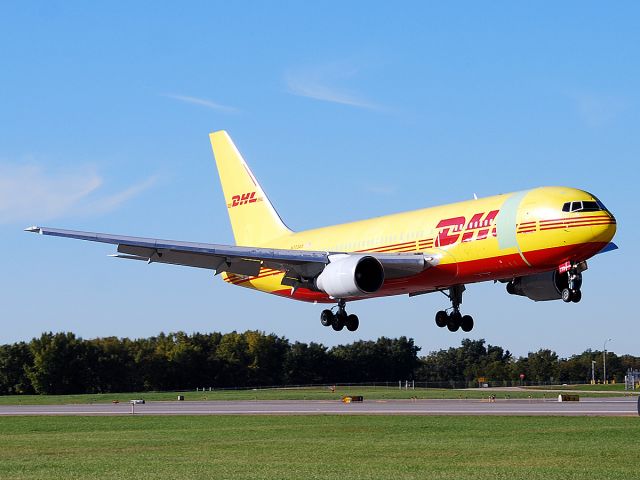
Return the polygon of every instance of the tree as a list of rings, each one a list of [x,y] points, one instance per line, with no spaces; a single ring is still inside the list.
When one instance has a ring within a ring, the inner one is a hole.
[[[558,380],[559,369],[558,358],[557,354],[548,349],[541,349],[536,352],[529,352],[527,357],[519,362],[519,369],[525,374],[527,379],[537,383],[552,383]]]
[[[283,371],[285,384],[296,385],[327,383],[334,381],[334,359],[328,352],[326,347],[321,344],[311,342],[310,344],[295,342],[288,350],[284,360]]]
[[[33,339],[29,345],[34,358],[32,366],[28,367],[27,373],[36,393],[45,394],[66,394],[86,392],[91,377],[90,368],[87,360],[85,344],[72,333],[43,333],[39,339]]]
[[[485,346],[485,339],[475,340],[463,339],[460,347],[432,352],[422,359],[422,364],[418,376],[419,380],[438,383],[447,382],[451,384],[475,384],[481,376],[493,382],[507,382],[513,378],[513,361],[511,353],[499,347],[490,345]]]
[[[253,386],[267,386],[282,385],[284,376],[283,371],[284,361],[287,351],[290,347],[289,342],[283,337],[279,337],[273,334],[267,335],[263,332],[255,331],[246,331],[244,335],[246,343],[249,362],[248,367],[248,385]]]
[[[216,356],[221,363],[221,368],[215,379],[215,386],[231,387],[236,386],[247,386],[249,377],[248,372],[248,366],[250,362],[245,336],[234,331],[223,335],[216,351]]]
[[[620,372],[616,372],[616,381],[620,381],[624,380],[624,377],[629,369],[640,370],[640,358],[629,355],[622,355],[619,357],[620,363]],[[621,377],[619,380],[619,376]]]
[[[601,378],[602,372],[602,362],[597,361],[603,357],[589,349],[580,354],[573,355],[567,359],[560,359],[558,377],[559,382],[568,383],[587,383],[591,381],[592,361],[596,360],[595,371],[595,378]]]
[[[413,379],[419,363],[417,352],[421,349],[415,345],[414,341],[403,336],[397,339],[390,339],[382,336],[376,341],[360,341],[347,345],[340,345],[330,349],[330,354],[335,360],[335,377],[337,382],[369,382],[408,379]]]
[[[30,379],[27,373],[28,368],[33,364],[33,355],[28,345],[24,341],[10,345],[6,345],[0,346],[0,394],[26,394],[35,393]]]
[[[127,339],[119,339],[115,337],[107,337],[90,340],[85,342],[85,356],[89,372],[88,384],[85,391],[92,393],[120,392],[135,391],[142,388],[142,384],[137,381],[134,358],[130,346],[131,342]]]
[[[527,381],[542,383],[555,382],[588,382],[591,377],[591,361],[596,360],[596,377],[602,379],[602,352],[588,350],[563,360],[554,352],[545,348],[515,360],[508,350],[488,344],[483,340],[462,339],[460,346],[432,352],[421,358],[413,339],[405,337],[360,341],[328,348],[318,343],[290,343],[286,338],[251,330],[245,332],[190,334],[181,331],[134,340],[112,337],[84,340],[71,333],[45,333],[27,343],[22,342],[0,346],[0,394],[41,393],[91,393],[185,389],[200,387],[241,387],[291,384],[381,382],[415,379],[436,385],[444,383],[448,386],[474,385],[481,376],[493,383],[517,382],[519,373],[525,373]],[[640,369],[640,358],[607,352],[607,378],[622,382],[628,368]]]

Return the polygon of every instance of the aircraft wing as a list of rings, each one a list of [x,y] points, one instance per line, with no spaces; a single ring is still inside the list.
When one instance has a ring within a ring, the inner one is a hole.
[[[262,267],[287,272],[287,278],[311,279],[321,273],[334,254],[346,254],[343,252],[326,252],[223,245],[126,236],[33,226],[24,230],[43,235],[56,236],[117,245],[117,253],[113,257],[145,261],[149,263],[163,263],[216,270],[216,274],[224,272],[257,277]],[[385,279],[396,278],[414,275],[438,263],[438,256],[408,253],[371,253],[347,254],[348,255],[371,256],[379,260],[385,271]]]

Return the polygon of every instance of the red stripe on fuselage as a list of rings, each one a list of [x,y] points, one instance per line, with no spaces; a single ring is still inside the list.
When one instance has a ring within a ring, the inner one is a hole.
[[[602,225],[609,225],[615,223],[610,221],[592,221],[583,223],[575,224],[577,223],[571,224],[563,224],[551,226],[541,226],[540,231],[544,231],[558,229],[567,229],[574,228],[595,226]]]
[[[616,223],[611,219],[601,218],[599,219],[588,219],[576,221],[556,222],[545,224],[541,224],[541,228],[556,226],[573,225],[578,225],[596,223]]]
[[[540,225],[547,225],[557,223],[564,223],[579,222],[587,220],[602,219],[613,220],[612,218],[606,215],[592,215],[588,216],[583,216],[572,218],[563,218],[544,220],[540,220]]]
[[[411,242],[406,242],[394,244],[384,245],[382,246],[359,250],[358,250],[353,253],[360,253],[369,252],[382,251],[382,249],[391,249],[396,247],[399,248],[403,246],[414,245],[415,245],[415,241],[409,241]]]

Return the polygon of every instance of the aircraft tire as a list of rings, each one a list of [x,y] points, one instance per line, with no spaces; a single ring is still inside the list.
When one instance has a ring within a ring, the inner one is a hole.
[[[454,312],[448,317],[447,326],[448,330],[452,332],[455,332],[459,330],[461,320],[461,316],[459,312]]]
[[[562,299],[564,302],[568,303],[572,301],[572,293],[570,289],[566,288],[564,289],[563,289],[561,293]]]
[[[447,326],[448,317],[446,312],[442,310],[436,313],[435,320],[436,325],[441,328]]]
[[[334,321],[334,316],[330,309],[326,309],[321,312],[320,320],[321,318],[321,324],[326,327],[332,326],[332,325]]]
[[[580,301],[582,297],[581,290],[577,289],[573,291],[571,295],[571,301],[575,303],[581,302]]]
[[[347,330],[353,332],[357,330],[359,326],[359,320],[357,316],[353,314],[349,314],[345,322]]]
[[[334,316],[334,320],[332,324],[332,328],[336,331],[342,331],[345,325],[345,316],[340,313],[339,313]]]
[[[473,318],[469,315],[464,315],[461,320],[460,324],[460,328],[465,332],[469,332],[473,329],[474,323]]]

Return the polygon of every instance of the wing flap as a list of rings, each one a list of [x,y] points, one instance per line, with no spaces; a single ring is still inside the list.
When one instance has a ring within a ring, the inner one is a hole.
[[[217,256],[172,250],[159,250],[147,247],[134,246],[123,244],[119,244],[117,250],[120,253],[126,254],[140,258],[141,257],[145,259],[150,263],[162,263],[185,266],[215,270],[217,271],[225,262],[225,258]],[[253,263],[259,263],[254,260]]]

